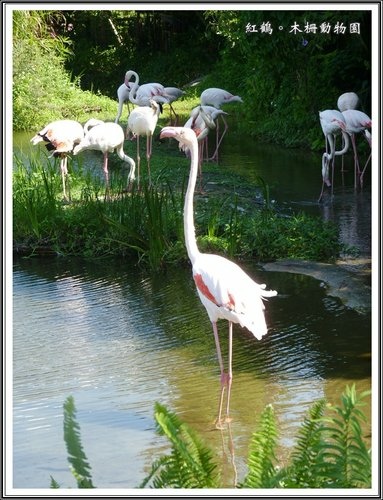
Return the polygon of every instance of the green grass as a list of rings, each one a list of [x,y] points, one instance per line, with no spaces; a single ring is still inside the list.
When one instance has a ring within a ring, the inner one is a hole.
[[[47,157],[44,148],[36,148],[26,167],[20,157],[15,159],[13,182],[14,250],[25,255],[53,254],[82,256],[92,258],[116,256],[133,258],[142,265],[157,269],[180,262],[187,262],[183,233],[183,202],[189,170],[189,160],[179,152],[175,141],[164,141],[155,143],[156,152],[151,161],[152,185],[147,183],[145,160],[143,161],[141,191],[136,190],[136,183],[130,192],[126,192],[127,182],[127,170],[120,160],[112,154],[110,160],[111,184],[111,200],[104,200],[105,187],[101,171],[96,176],[85,169],[81,155],[69,159],[69,178],[71,203],[64,203],[62,199],[62,186],[58,159]],[[307,259],[321,261],[333,261],[342,250],[336,226],[319,218],[299,213],[290,217],[282,216],[268,204],[269,188],[259,180],[250,191],[258,190],[265,194],[263,206],[255,207],[246,196],[250,186],[239,175],[217,171],[216,165],[208,163],[204,165],[204,180],[209,191],[206,195],[196,194],[194,203],[196,232],[200,251],[219,253],[234,259],[249,259],[262,262],[285,258]],[[207,182],[212,178],[219,182],[213,184],[214,188]],[[240,206],[238,193],[242,193]]]

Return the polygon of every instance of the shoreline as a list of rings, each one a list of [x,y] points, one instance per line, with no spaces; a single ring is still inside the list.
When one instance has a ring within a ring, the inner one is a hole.
[[[371,311],[371,259],[366,257],[354,259],[344,260],[339,259],[333,264],[302,260],[285,259],[261,265],[265,271],[288,272],[298,274],[303,274],[311,276],[323,282],[327,294],[339,298],[345,306],[354,309],[360,313],[367,313]]]

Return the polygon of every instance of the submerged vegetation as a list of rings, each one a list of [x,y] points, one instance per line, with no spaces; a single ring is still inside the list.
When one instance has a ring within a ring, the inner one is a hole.
[[[278,430],[275,412],[272,405],[266,406],[260,416],[258,428],[253,434],[250,442],[246,476],[239,482],[235,481],[234,487],[241,488],[370,488],[372,475],[371,466],[371,451],[368,447],[362,429],[366,422],[362,408],[369,391],[358,393],[354,385],[346,387],[341,397],[340,405],[330,405],[323,399],[313,403],[298,431],[295,444],[288,461],[280,462],[277,456]],[[153,463],[149,475],[140,483],[139,488],[223,488],[219,472],[219,464],[212,451],[202,440],[191,427],[182,421],[177,415],[161,404],[155,403],[155,417],[157,433],[167,438],[171,448],[169,454],[163,455]],[[76,410],[73,397],[69,396],[64,404],[64,439],[66,444],[71,471],[79,488],[94,488],[91,471],[81,440],[80,427],[76,418]],[[60,488],[60,484],[51,476],[51,488]]]

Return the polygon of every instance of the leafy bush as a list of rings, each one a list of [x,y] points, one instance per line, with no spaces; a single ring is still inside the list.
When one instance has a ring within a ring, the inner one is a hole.
[[[87,92],[81,91],[78,78],[72,81],[70,74],[64,68],[65,61],[71,53],[69,40],[57,34],[53,29],[53,25],[60,22],[61,16],[60,11],[38,11],[14,10],[13,15],[13,125],[15,130],[31,130],[41,128],[48,123],[54,120],[67,118],[84,121],[88,118],[90,113],[95,116],[108,113],[114,118],[117,108],[116,104],[109,99]]]

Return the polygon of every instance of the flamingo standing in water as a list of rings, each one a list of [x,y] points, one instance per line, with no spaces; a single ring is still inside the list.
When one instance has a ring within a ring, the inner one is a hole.
[[[356,109],[359,106],[360,100],[358,96],[355,92],[347,92],[340,95],[337,101],[337,105],[338,109],[342,112],[346,110],[352,109]],[[342,166],[341,170],[343,173],[344,169],[344,157],[342,154]],[[327,142],[326,144],[326,152],[327,150]]]
[[[159,115],[162,110],[161,104],[153,100],[150,101],[150,106],[140,106],[135,108],[129,115],[128,120],[127,131],[131,131],[137,138],[137,164],[138,176],[137,185],[139,189],[140,175],[140,149],[139,140],[140,136],[146,136],[146,155],[149,181],[150,183],[150,160],[152,152],[152,137],[157,124]]]
[[[227,91],[223,89],[217,88],[208,88],[201,93],[200,100],[202,106],[210,105],[217,109],[220,109],[222,105],[232,102],[243,102],[242,98],[238,96],[234,95]],[[228,129],[228,125],[223,115],[221,115],[222,120],[224,124],[224,131],[219,139],[219,125],[217,121],[216,143],[216,147],[215,151],[210,159],[218,161],[218,150],[223,138],[226,133]]]
[[[62,178],[64,201],[69,199],[66,193],[66,179],[68,174],[67,165],[67,160],[68,154],[72,152],[75,145],[79,143],[84,136],[84,130],[82,126],[79,122],[72,120],[58,120],[48,124],[31,139],[33,146],[42,141],[46,142],[46,147],[49,151],[53,151],[53,156],[60,156],[60,167]]]
[[[111,122],[105,122],[95,119],[89,119],[84,126],[85,135],[81,142],[74,148],[73,154],[76,155],[85,150],[94,150],[101,151],[104,157],[103,166],[106,188],[106,198],[109,198],[109,182],[108,159],[108,154],[115,151],[122,160],[130,165],[130,170],[128,178],[128,184],[134,180],[135,164],[134,160],[124,153],[123,147],[124,141],[124,132],[122,128],[119,124]]]
[[[331,186],[331,190],[333,194],[334,166],[335,156],[342,155],[347,152],[349,145],[349,138],[346,129],[345,119],[340,111],[336,110],[326,110],[319,112],[320,123],[325,136],[326,146],[326,152],[323,153],[322,160],[322,188],[318,202],[323,197],[324,185]],[[344,146],[342,150],[336,152],[336,143],[335,136],[342,133],[344,140]],[[332,160],[332,180],[329,179],[329,165]],[[330,152],[328,152],[328,144],[330,148]]]
[[[357,151],[355,134],[362,133],[371,147],[371,133],[366,129],[371,128],[372,124],[371,118],[364,112],[354,109],[346,109],[342,114],[345,120],[346,128],[347,133],[350,135],[354,153],[354,172],[355,170],[354,182],[355,188],[357,185],[357,178],[359,175],[359,180],[361,187],[363,184],[363,176],[367,166],[371,157],[371,152],[361,172]]]
[[[230,397],[232,382],[232,343],[233,323],[237,323],[249,329],[259,341],[268,332],[264,314],[264,298],[277,295],[276,291],[265,291],[265,285],[259,285],[236,264],[221,256],[201,253],[196,244],[193,210],[193,200],[198,168],[198,147],[197,138],[193,130],[183,127],[166,127],[161,130],[160,138],[174,138],[179,141],[180,145],[189,149],[191,154],[191,162],[189,180],[184,205],[184,226],[185,242],[189,258],[192,264],[192,271],[198,294],[202,303],[205,307],[212,324],[213,331],[221,374],[221,390],[216,428],[222,428],[222,421],[221,417],[224,393],[227,388],[226,421],[230,421],[229,413]],[[229,324],[228,372],[224,369],[218,333],[217,324],[217,319],[226,319]]]

